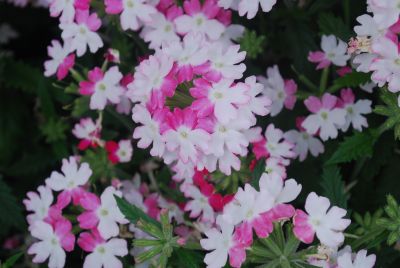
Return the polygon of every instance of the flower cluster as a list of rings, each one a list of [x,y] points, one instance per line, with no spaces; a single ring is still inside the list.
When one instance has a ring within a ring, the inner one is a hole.
[[[24,201],[26,208],[30,213],[27,217],[31,235],[39,241],[30,246],[28,253],[35,255],[33,262],[42,263],[49,259],[48,267],[64,267],[66,258],[66,252],[70,252],[74,249],[76,237],[72,231],[73,225],[69,218],[76,217],[79,225],[73,226],[89,232],[82,232],[77,240],[77,244],[85,251],[90,253],[86,258],[83,267],[122,267],[122,263],[114,256],[124,256],[128,254],[127,241],[117,238],[119,231],[119,224],[124,224],[128,222],[117,207],[114,195],[121,196],[123,194],[111,186],[104,190],[100,197],[88,191],[88,182],[93,172],[87,163],[79,163],[76,157],[72,157],[63,160],[62,173],[54,171],[46,181],[46,185],[38,186],[38,193],[29,191],[28,196]],[[84,209],[79,215],[67,214],[74,211],[72,207]],[[55,204],[53,192],[59,192]]]

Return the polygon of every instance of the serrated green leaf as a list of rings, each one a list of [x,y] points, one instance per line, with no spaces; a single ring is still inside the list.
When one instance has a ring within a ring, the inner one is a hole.
[[[320,184],[323,189],[323,195],[330,200],[332,204],[347,209],[347,202],[348,196],[345,190],[345,185],[343,181],[342,177],[340,173],[340,169],[336,166],[326,166],[323,170],[322,178]]]
[[[376,131],[365,131],[363,132],[356,132],[352,137],[346,137],[344,141],[339,144],[338,148],[327,162],[326,165],[333,165],[342,163],[346,163],[363,157],[371,157],[373,152],[373,148],[375,143],[377,139]]]
[[[352,36],[352,33],[348,27],[344,22],[341,17],[337,17],[331,13],[321,13],[318,19],[318,25],[321,33],[325,35],[334,35],[345,42]]]

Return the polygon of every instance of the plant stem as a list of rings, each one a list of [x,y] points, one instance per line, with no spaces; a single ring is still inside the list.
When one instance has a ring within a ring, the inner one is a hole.
[[[297,76],[300,81],[306,86],[308,87],[308,89],[315,92],[318,91],[318,87],[304,75],[299,73],[294,67],[295,66],[291,66],[292,69]]]
[[[324,69],[323,68],[323,72],[321,76],[319,88],[320,95],[322,95],[325,91],[327,86],[327,82],[328,82],[330,68],[328,67]]]

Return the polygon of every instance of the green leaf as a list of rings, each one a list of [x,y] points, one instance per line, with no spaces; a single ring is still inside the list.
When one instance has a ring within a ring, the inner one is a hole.
[[[337,78],[334,82],[334,85],[340,88],[351,87],[358,87],[359,85],[364,84],[370,81],[371,74],[367,73],[363,73],[354,71],[342,77]]]
[[[342,177],[340,173],[340,169],[336,166],[326,166],[323,170],[322,179],[320,184],[323,188],[323,192],[322,194],[330,200],[332,204],[346,209],[347,207],[347,203],[348,195],[345,190],[345,185],[343,181]]]
[[[378,136],[376,130],[370,130],[372,131],[356,132],[352,137],[346,137],[344,141],[340,143],[338,148],[327,162],[326,165],[333,165],[342,163],[346,163],[363,157],[371,157],[373,152],[373,148]]]
[[[385,105],[377,105],[374,110],[375,113],[387,117],[387,119],[382,127],[382,131],[388,130],[394,127],[394,135],[395,139],[400,140],[400,108],[398,105],[398,99],[397,95],[391,92],[385,87],[380,89],[380,98]]]
[[[20,252],[16,254],[7,259],[4,263],[0,263],[0,267],[3,268],[10,268],[14,267],[14,266],[19,259],[24,255],[24,252]]]
[[[171,262],[173,262],[176,266],[174,267],[182,267],[199,268],[204,267],[204,263],[203,261],[204,255],[197,251],[189,250],[182,248],[178,248],[174,250],[174,251],[171,258]]]
[[[1,176],[0,178],[0,225],[1,227],[0,231],[0,235],[4,235],[8,233],[11,228],[16,228],[20,230],[25,230],[25,219],[22,212],[22,208],[20,204],[12,193],[10,188],[4,181]]]
[[[150,217],[143,211],[139,208],[134,205],[130,204],[122,198],[117,196],[115,196],[116,201],[119,208],[122,213],[131,223],[135,224],[140,220],[150,223],[160,228],[161,228],[161,223]]]
[[[340,39],[345,42],[352,36],[352,33],[348,27],[344,22],[341,17],[337,17],[331,13],[321,13],[318,19],[318,25],[320,29],[320,32],[325,35],[334,35]]]
[[[249,58],[253,59],[257,58],[260,54],[264,52],[264,47],[266,39],[266,37],[262,35],[257,36],[257,34],[255,31],[251,31],[246,29],[243,36],[239,41],[241,49],[241,50],[246,51],[246,56]]]

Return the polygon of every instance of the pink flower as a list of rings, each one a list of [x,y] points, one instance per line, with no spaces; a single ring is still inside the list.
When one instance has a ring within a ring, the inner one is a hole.
[[[270,124],[267,128],[265,132],[265,137],[260,141],[253,143],[253,151],[257,159],[264,157],[268,157],[270,156],[276,158],[292,158],[296,155],[292,150],[294,146],[293,144],[285,140],[284,137],[283,132],[272,124]]]
[[[148,4],[145,0],[105,0],[106,9],[106,13],[111,14],[117,14],[121,13],[120,18],[121,25],[123,30],[127,30],[130,29],[135,31],[139,29],[140,25],[140,21],[147,22],[151,22],[151,15],[156,14],[156,9],[152,6]]]
[[[118,223],[123,224],[129,223],[128,222],[120,211],[117,205],[115,200],[114,195],[121,197],[122,193],[109,186],[103,192],[100,199],[94,194],[90,193],[85,194],[81,201],[81,205],[86,211],[78,216],[79,226],[83,229],[90,229],[97,228],[101,236],[105,239],[116,236],[118,235],[119,231]]]
[[[226,124],[231,120],[237,119],[238,114],[237,105],[246,104],[250,101],[250,96],[246,94],[249,89],[247,85],[243,83],[239,83],[234,85],[232,80],[225,79],[213,84],[210,83],[204,79],[198,79],[194,81],[195,87],[190,90],[190,94],[197,99],[193,102],[191,107],[196,111],[200,117],[205,117],[213,113],[219,122]]]
[[[121,87],[119,83],[122,78],[122,75],[119,71],[117,66],[115,66],[110,68],[107,72],[103,74],[102,70],[97,67],[90,71],[89,71],[88,75],[89,81],[84,81],[80,82],[79,87],[80,85],[79,92],[83,95],[90,95],[90,109],[104,110],[108,100],[109,101],[115,104],[120,102],[120,98],[123,93],[123,89]]]
[[[338,39],[333,35],[328,35],[330,36],[322,35],[321,45],[322,51],[310,52],[308,58],[309,62],[318,63],[317,69],[323,69],[329,66],[333,63],[334,65],[342,67],[346,65],[347,61],[350,57],[350,55],[347,55],[347,47],[346,43],[339,39]]]
[[[167,149],[171,152],[177,152],[181,160],[186,163],[190,160],[195,163],[199,156],[199,151],[206,151],[208,148],[208,142],[210,138],[209,134],[203,129],[199,127],[198,121],[195,112],[189,108],[182,110],[178,108],[175,108],[173,113],[167,115],[168,129],[163,134],[163,141],[165,141]]]
[[[122,140],[117,143],[113,141],[108,141],[105,146],[106,150],[108,153],[108,157],[111,162],[115,164],[118,163],[125,163],[130,161],[132,156],[132,153],[133,149],[130,140]]]
[[[161,108],[164,106],[165,98],[173,96],[177,85],[174,75],[174,60],[163,53],[156,53],[140,63],[136,70],[133,82],[128,85],[129,90],[127,94],[133,102],[138,102],[146,103],[151,97],[155,97],[156,100],[161,99],[156,105]]]
[[[97,123],[95,124],[91,118],[82,118],[78,124],[77,123],[72,131],[73,135],[82,141],[80,141],[78,147],[80,150],[84,150],[91,146],[92,147],[97,147],[97,145],[100,140],[100,134],[101,130]]]
[[[199,0],[189,0],[184,2],[183,6],[186,14],[182,15],[175,19],[175,23],[177,32],[183,35],[189,33],[199,33],[205,35],[212,40],[216,40],[220,37],[226,27],[220,22],[216,18],[220,8],[214,0],[205,0],[203,5]]]
[[[85,268],[99,267],[122,268],[124,264],[116,257],[125,257],[128,253],[127,242],[123,239],[113,238],[107,241],[104,240],[96,229],[95,229],[90,233],[85,232],[80,234],[78,241],[78,245],[85,251],[90,252],[90,253],[85,259],[83,266]]]
[[[69,159],[63,159],[63,163],[61,169],[64,174],[54,171],[52,172],[50,177],[46,181],[46,185],[50,188],[55,191],[62,191],[58,197],[57,204],[62,208],[66,207],[72,200],[74,205],[79,204],[80,200],[86,192],[82,187],[87,183],[89,179],[92,174],[92,171],[87,163],[82,163],[79,167],[76,158],[71,156]]]
[[[49,259],[48,267],[53,268],[60,268],[64,267],[65,263],[66,256],[65,251],[69,252],[74,249],[75,237],[71,232],[72,226],[70,222],[66,220],[62,220],[54,224],[54,228],[49,224],[41,221],[37,221],[31,226],[30,231],[32,236],[40,240],[40,241],[33,244],[28,250],[28,254],[33,254],[37,255],[33,259],[33,263],[43,263],[48,257]]]
[[[58,80],[62,80],[67,76],[70,69],[74,66],[75,62],[75,54],[70,54],[70,42],[66,42],[63,48],[58,40],[52,40],[52,46],[48,46],[48,54],[52,59],[48,60],[44,63],[45,69],[45,76],[49,77],[50,76],[56,74]]]
[[[305,243],[312,243],[315,234],[316,234],[321,243],[332,248],[339,246],[344,240],[343,232],[351,222],[350,220],[342,218],[346,215],[346,210],[334,206],[330,208],[330,203],[327,198],[318,196],[313,192],[308,195],[306,200],[305,209],[308,214],[307,214],[301,210],[296,210],[296,214],[294,218],[294,233],[298,239]]]
[[[297,84],[292,80],[284,80],[281,75],[277,65],[276,65],[267,69],[267,77],[259,76],[257,78],[260,83],[264,85],[264,95],[272,101],[270,109],[271,111],[271,116],[275,116],[281,112],[284,107],[291,110],[293,109],[296,101]]]
[[[71,51],[76,51],[78,57],[79,57],[85,54],[88,46],[91,53],[95,53],[99,48],[103,46],[103,43],[100,37],[96,32],[101,26],[101,21],[98,17],[96,13],[89,14],[89,10],[76,10],[75,22],[60,25],[63,31],[62,34],[62,38],[65,40],[71,39]]]
[[[312,96],[305,100],[304,103],[308,110],[313,113],[306,118],[302,124],[302,125],[309,134],[314,135],[319,131],[319,135],[324,142],[330,138],[336,138],[338,134],[338,129],[344,125],[346,121],[346,113],[344,109],[336,108],[338,98],[326,92],[322,97],[322,99]]]

